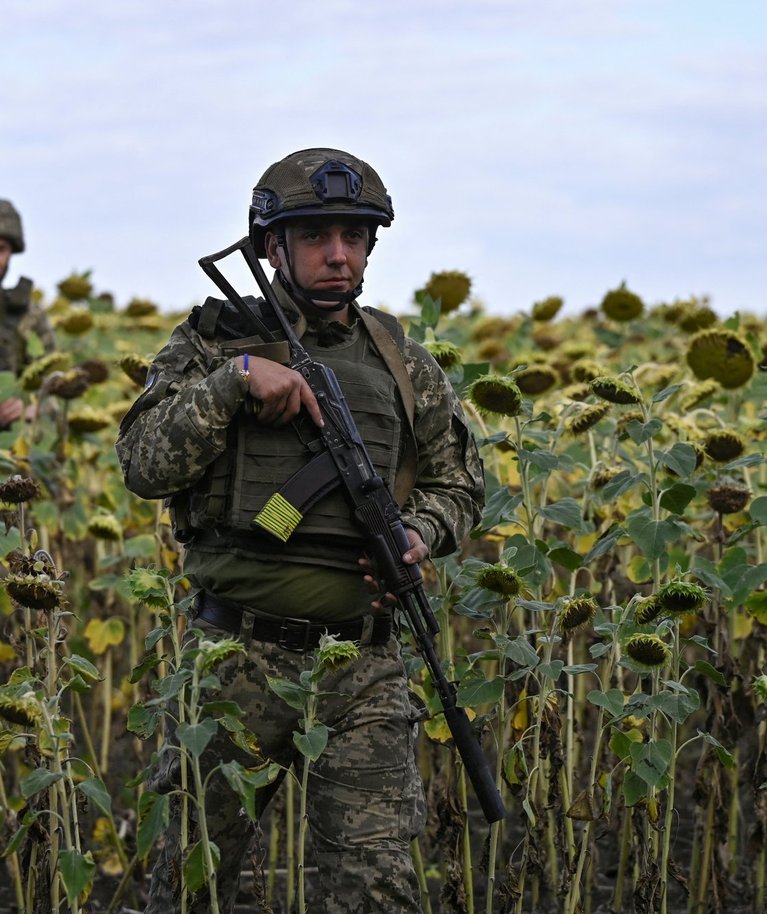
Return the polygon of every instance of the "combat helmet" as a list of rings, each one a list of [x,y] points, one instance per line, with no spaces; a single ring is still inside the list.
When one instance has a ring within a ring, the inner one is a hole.
[[[267,230],[274,230],[285,220],[297,217],[330,215],[363,217],[371,223],[368,252],[373,248],[377,226],[389,227],[394,217],[391,199],[376,171],[363,161],[341,150],[326,148],[311,148],[292,153],[269,167],[254,188],[249,215],[250,237],[258,257],[265,257],[264,238]]]
[[[0,199],[0,238],[5,238],[10,242],[13,253],[20,253],[24,251],[25,247],[21,219],[18,212],[10,201]]]

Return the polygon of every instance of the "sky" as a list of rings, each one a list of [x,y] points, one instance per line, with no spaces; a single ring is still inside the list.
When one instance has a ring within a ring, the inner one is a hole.
[[[599,304],[606,291],[624,282],[650,305],[705,294],[719,313],[767,313],[767,18],[763,0],[417,0],[111,0],[3,0],[0,66],[0,198],[11,199],[22,214],[28,250],[13,259],[6,285],[27,274],[52,298],[60,278],[90,269],[96,290],[113,292],[119,306],[135,296],[152,298],[165,311],[181,312],[217,292],[196,261],[246,235],[251,189],[268,165],[295,150],[317,145],[344,149],[373,164],[394,200],[395,222],[381,232],[366,273],[363,302],[405,314],[432,271],[463,270],[487,312],[507,316],[551,295],[561,295],[571,314]],[[229,273],[244,294],[255,290],[240,264]]]

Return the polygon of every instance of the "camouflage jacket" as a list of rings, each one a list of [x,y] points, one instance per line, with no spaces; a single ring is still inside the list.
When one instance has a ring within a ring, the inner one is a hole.
[[[7,371],[19,375],[31,360],[28,354],[27,343],[31,333],[38,336],[46,352],[53,351],[56,345],[54,333],[48,320],[40,306],[31,299],[32,284],[30,280],[22,278],[15,288],[0,289],[0,371]]]
[[[194,486],[202,477],[207,467],[227,448],[229,424],[237,417],[247,395],[234,359],[222,357],[219,340],[204,339],[187,320],[177,327],[150,367],[148,385],[122,423],[116,446],[127,488],[145,499],[164,498]],[[479,521],[484,492],[481,462],[459,401],[444,373],[424,347],[405,337],[402,355],[415,395],[414,425],[418,454],[415,485],[402,510],[403,523],[417,530],[434,557],[456,551],[466,533]]]

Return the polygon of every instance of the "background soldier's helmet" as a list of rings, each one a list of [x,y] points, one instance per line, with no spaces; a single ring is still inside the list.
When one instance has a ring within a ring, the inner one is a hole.
[[[275,230],[280,222],[296,217],[328,215],[365,217],[371,224],[369,251],[375,242],[375,231],[378,226],[389,226],[394,217],[391,199],[376,171],[363,161],[343,151],[325,148],[313,148],[293,153],[268,168],[254,189],[249,218],[251,239],[258,256],[265,257],[264,238],[266,230]]]
[[[21,221],[19,214],[9,200],[0,200],[0,238],[4,238],[8,240],[14,253],[19,253],[23,252],[25,248]]]

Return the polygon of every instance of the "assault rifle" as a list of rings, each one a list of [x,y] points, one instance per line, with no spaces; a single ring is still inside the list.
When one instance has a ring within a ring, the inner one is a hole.
[[[456,684],[445,677],[433,642],[439,628],[426,594],[418,564],[405,564],[401,557],[410,547],[398,506],[386,483],[377,472],[364,444],[334,372],[311,357],[304,348],[279,304],[247,236],[222,251],[199,259],[200,266],[265,341],[275,343],[276,337],[221,273],[215,263],[237,250],[241,251],[269,308],[278,322],[287,341],[290,353],[289,365],[304,377],[316,398],[325,422],[321,432],[322,450],[288,481],[259,514],[254,522],[285,542],[307,509],[336,486],[341,485],[350,507],[352,517],[363,533],[387,590],[396,596],[439,696],[447,723],[488,824],[504,819],[506,812],[487,760],[464,709],[456,704]]]

